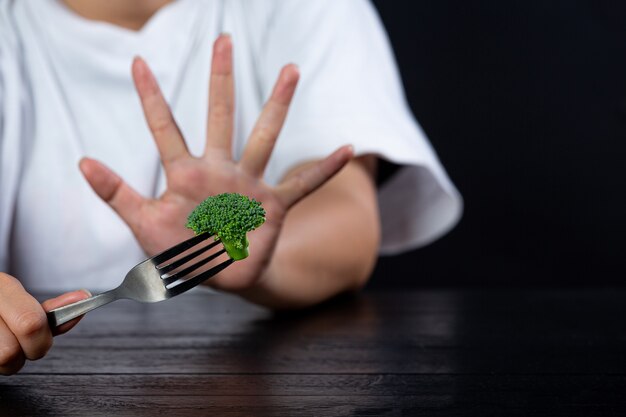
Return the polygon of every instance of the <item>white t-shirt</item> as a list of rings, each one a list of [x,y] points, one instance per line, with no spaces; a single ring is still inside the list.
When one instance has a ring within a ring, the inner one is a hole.
[[[407,106],[387,37],[373,7],[365,0],[178,0],[160,9],[138,33],[105,23],[86,20],[69,11],[59,0],[0,0],[0,270],[15,274],[29,290],[104,289],[118,285],[128,269],[146,256],[122,220],[94,194],[76,167],[80,158],[87,155],[106,163],[144,196],[158,196],[164,187],[163,171],[131,80],[130,65],[135,54],[144,57],[154,71],[193,154],[203,152],[208,100],[208,83],[212,43],[221,32],[231,33],[234,47],[236,106],[234,154],[237,159],[282,66],[293,61],[300,66],[301,78],[289,115],[266,172],[266,181],[275,185],[291,167],[308,160],[322,158],[344,143],[352,143],[358,155],[374,154],[403,166],[379,191],[383,233],[381,253],[390,254],[427,244],[448,231],[461,216],[462,201]]]

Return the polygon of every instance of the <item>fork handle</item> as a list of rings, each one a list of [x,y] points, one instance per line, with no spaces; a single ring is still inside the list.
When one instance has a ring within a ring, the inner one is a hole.
[[[115,292],[117,290],[110,290],[68,305],[52,310],[47,313],[48,320],[51,328],[57,327],[94,309],[114,301],[118,298]]]

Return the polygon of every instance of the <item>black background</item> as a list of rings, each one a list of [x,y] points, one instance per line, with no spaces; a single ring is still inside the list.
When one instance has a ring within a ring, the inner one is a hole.
[[[369,286],[530,285],[608,285],[625,283],[624,267],[626,195],[624,163],[626,152],[626,1],[488,1],[444,0],[415,2],[379,0],[374,2],[389,33],[412,110],[437,151],[450,176],[466,199],[463,221],[452,232],[432,245],[398,256],[381,258]]]

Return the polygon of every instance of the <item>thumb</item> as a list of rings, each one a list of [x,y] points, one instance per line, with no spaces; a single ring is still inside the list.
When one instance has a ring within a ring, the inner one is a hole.
[[[52,299],[47,300],[42,303],[42,307],[46,312],[90,297],[92,293],[85,289],[66,293]],[[71,329],[81,320],[83,316],[81,316],[64,324],[52,330],[54,335],[57,335],[65,333]]]
[[[145,202],[144,198],[127,184],[115,173],[103,164],[95,160],[88,158],[82,158],[79,164],[80,169],[86,179],[96,194],[110,206],[129,226],[134,231],[138,222],[141,208]]]

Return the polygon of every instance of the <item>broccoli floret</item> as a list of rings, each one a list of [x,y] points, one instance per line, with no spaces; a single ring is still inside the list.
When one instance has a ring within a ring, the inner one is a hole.
[[[188,217],[186,226],[198,234],[206,232],[215,234],[222,242],[229,256],[236,261],[246,258],[249,254],[248,247],[249,243],[246,236],[247,232],[252,231],[264,223],[266,214],[260,202],[237,193],[225,193],[208,197],[195,208]]]

